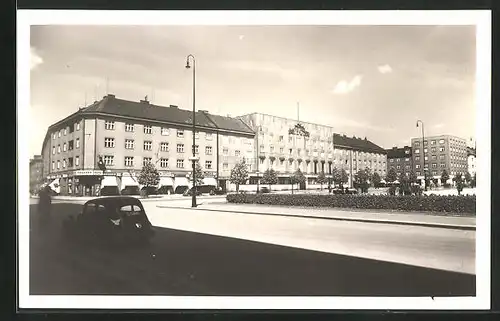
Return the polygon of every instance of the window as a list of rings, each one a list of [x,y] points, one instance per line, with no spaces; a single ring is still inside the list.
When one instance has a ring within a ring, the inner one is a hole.
[[[432,160],[436,160],[437,159],[437,155],[432,155],[431,158]]]
[[[445,147],[440,147],[439,150],[440,152],[444,152],[445,151]]]
[[[424,141],[424,146],[427,146],[428,145],[428,141]]]
[[[104,145],[104,147],[109,148],[114,148],[115,146],[115,139],[113,138],[105,138]]]
[[[431,143],[431,145],[436,145],[436,140],[432,140]]]
[[[417,148],[414,153],[417,154],[421,153],[420,152],[419,148],[418,150]]]
[[[68,135],[67,134],[67,128],[65,128],[64,131],[64,136]]]
[[[197,154],[199,153],[199,145],[195,145],[194,148],[194,153]]]
[[[440,139],[439,142],[439,144],[444,144],[445,142],[445,140],[444,139]]]
[[[419,176],[421,175],[420,171],[416,171],[416,175]]]
[[[125,131],[128,132],[134,132],[134,124],[130,123],[126,123],[125,126]]]
[[[223,169],[226,170],[228,169],[228,163],[223,163]]]
[[[179,138],[183,138],[184,136],[184,131],[182,130],[177,130],[177,137]]]
[[[405,150],[405,154],[409,154],[411,152],[409,150]]]
[[[432,175],[437,176],[438,175],[437,171],[432,171]]]
[[[77,131],[80,130],[81,127],[80,122],[80,121],[76,123],[76,129]]]
[[[437,163],[432,163],[432,168],[437,168]]]
[[[264,145],[260,145],[260,151],[261,153],[264,152]]]
[[[75,159],[75,166],[79,166],[79,156],[76,156]]]
[[[163,152],[168,152],[169,150],[169,143],[167,142],[161,142],[160,145],[160,150]]]
[[[440,159],[443,160],[445,159],[445,155],[440,155]]]
[[[199,133],[197,132],[195,132],[195,139],[199,139]]]
[[[223,155],[228,155],[228,148],[223,148]]]
[[[419,147],[420,146],[420,142],[415,142],[414,145],[415,147]]]
[[[52,170],[55,170],[55,163],[56,162],[52,161]]]
[[[170,135],[170,131],[169,128],[162,127],[161,130],[161,135],[164,136],[168,136]]]
[[[410,161],[410,158],[405,158],[405,161],[408,162]]]
[[[264,159],[261,158],[260,160],[260,164],[263,164],[264,163]]]
[[[152,162],[152,158],[150,157],[143,157],[143,166],[147,164],[151,164]]]
[[[284,137],[283,136],[279,136],[279,142],[283,142]]]
[[[168,159],[166,158],[161,158],[160,161],[160,167],[163,168],[168,168]]]
[[[425,156],[424,159],[426,162],[428,160],[428,156]]]
[[[270,152],[273,153],[274,151],[274,146],[270,146]]]
[[[399,170],[401,167],[402,166],[398,165],[395,167]]]
[[[152,149],[152,141],[144,141],[143,145],[143,149],[149,151],[153,150]]]
[[[405,169],[408,170],[410,169],[410,166],[409,165],[405,165]]]
[[[212,147],[210,146],[206,146],[205,150],[205,154],[208,155],[212,155]]]
[[[400,162],[400,160],[402,159],[398,158],[397,157],[396,162]]]
[[[206,140],[212,140],[212,133],[206,133]]]
[[[431,152],[436,152],[436,147],[431,147]]]
[[[60,162],[61,161],[57,160],[57,169],[60,169]]]
[[[61,135],[61,131],[58,132],[58,136],[60,139]]]
[[[420,164],[416,164],[415,167],[417,169],[421,168],[420,167]]]
[[[67,151],[67,145],[65,142],[63,145],[63,150],[64,152]]]
[[[424,148],[424,153],[427,153],[428,151],[428,149],[426,148]]]
[[[235,150],[235,156],[238,157],[240,156],[240,151],[239,150]]]
[[[288,142],[291,143],[293,138],[291,137],[293,136],[289,136],[288,138]]]
[[[280,149],[280,150],[281,155],[284,151],[284,149],[282,146]]]
[[[115,122],[113,121],[105,121],[105,129],[108,130],[114,130],[115,128]]]
[[[69,158],[68,159],[68,167],[71,167],[69,168],[73,167],[73,158],[71,157]]]
[[[75,144],[76,148],[78,149],[80,146],[80,140],[81,139],[77,138]]]
[[[205,168],[207,169],[211,169],[212,167],[212,161],[208,160],[206,161],[205,162]]]
[[[128,149],[134,149],[135,147],[135,145],[134,140],[130,139],[125,139],[125,148]]]
[[[144,134],[152,134],[152,126],[150,125],[145,125],[144,128]]]
[[[59,144],[57,147],[57,153],[60,153],[61,152],[61,148]]]
[[[52,148],[52,154],[55,155],[56,151],[56,149],[54,145]]]
[[[134,157],[132,156],[126,156],[124,159],[124,163],[125,167],[133,167],[134,165]]]
[[[105,155],[104,158],[104,164],[107,166],[113,166],[114,164],[114,156],[112,155]]]
[[[55,140],[56,138],[56,133],[53,133],[52,135],[52,139]]]
[[[392,163],[394,162],[394,159],[389,159],[389,162]]]
[[[74,148],[74,141],[72,140],[71,139],[68,143],[68,150],[73,150]]]
[[[289,155],[292,155],[293,150],[290,148],[289,151]]]
[[[184,144],[177,144],[177,153],[184,153]]]
[[[176,166],[178,168],[184,168],[184,159],[177,159]]]

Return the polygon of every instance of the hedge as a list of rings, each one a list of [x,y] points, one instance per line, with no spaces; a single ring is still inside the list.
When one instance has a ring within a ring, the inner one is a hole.
[[[303,194],[292,195],[290,194],[227,194],[227,201],[231,203],[263,204],[272,205],[290,206],[313,207],[330,207],[343,208],[397,210],[404,211],[433,212],[459,213],[476,214],[476,195],[470,195],[455,196],[451,195],[433,195],[425,196],[407,195],[401,196],[379,195],[325,195]]]

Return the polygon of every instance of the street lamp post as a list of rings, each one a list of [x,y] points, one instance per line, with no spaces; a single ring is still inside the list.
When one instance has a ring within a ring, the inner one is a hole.
[[[192,131],[193,136],[192,141],[192,174],[193,184],[192,203],[192,207],[197,207],[196,198],[196,166],[195,143],[196,145],[195,136],[195,118],[196,120],[195,111],[195,97],[196,99],[195,90],[195,81],[196,77],[195,70],[195,58],[192,54],[188,54],[186,61],[186,69],[190,69],[190,57],[192,60],[193,68],[193,107],[192,114],[193,112]]]
[[[259,171],[256,171],[257,181],[257,195],[259,192],[259,173],[260,175]]]
[[[425,141],[424,128],[424,124],[421,120],[417,120],[416,125],[417,129],[419,127],[419,123],[421,125],[422,139],[422,148],[423,166],[424,185],[424,190],[427,191],[427,185],[426,172],[425,163],[426,165],[425,158]]]

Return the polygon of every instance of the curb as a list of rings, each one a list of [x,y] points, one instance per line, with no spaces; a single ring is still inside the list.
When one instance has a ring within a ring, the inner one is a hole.
[[[476,230],[476,226],[468,225],[457,225],[437,223],[414,222],[408,221],[400,221],[377,219],[354,218],[342,217],[313,216],[309,215],[299,215],[279,213],[274,213],[272,214],[268,213],[252,212],[246,211],[224,210],[209,209],[199,208],[183,207],[167,206],[157,205],[157,208],[163,208],[191,210],[200,210],[216,212],[220,212],[244,214],[256,215],[277,216],[288,217],[330,220],[360,222],[382,224],[404,225],[409,226],[419,226],[426,227],[450,229],[465,230]]]

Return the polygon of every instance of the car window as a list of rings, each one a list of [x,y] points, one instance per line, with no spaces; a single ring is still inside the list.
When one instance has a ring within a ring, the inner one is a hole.
[[[125,205],[120,207],[120,212],[127,215],[139,214],[142,210],[141,209],[138,205],[128,204],[130,205]]]

